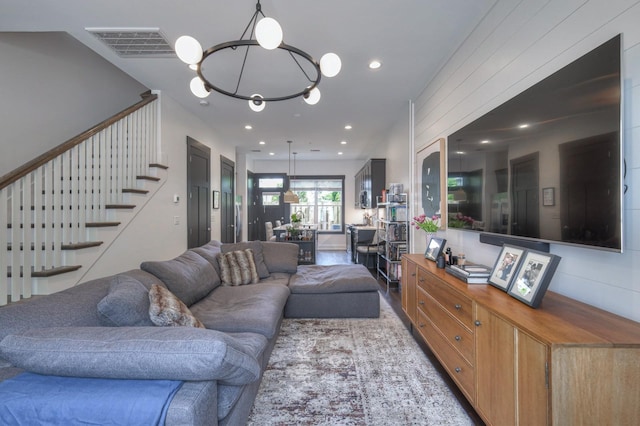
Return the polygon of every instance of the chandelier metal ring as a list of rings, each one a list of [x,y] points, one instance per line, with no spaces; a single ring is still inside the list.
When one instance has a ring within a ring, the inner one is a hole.
[[[302,96],[305,96],[319,84],[322,75],[320,65],[312,56],[300,49],[290,45],[288,45],[283,42],[276,48],[288,51],[291,55],[311,84],[300,91],[292,94],[274,97],[262,97],[259,101],[266,102],[280,101],[291,99]],[[221,43],[209,48],[203,52],[202,58],[198,64],[196,72],[204,84],[205,88],[210,89],[231,97],[249,101],[255,100],[253,96],[240,94],[236,92],[231,92],[217,86],[212,83],[203,75],[201,67],[204,62],[207,58],[215,53],[225,49],[234,49],[245,46],[249,49],[253,46],[260,47],[260,44],[255,40],[249,39],[247,40],[237,40]],[[311,63],[316,73],[316,78],[310,78],[295,58],[294,54],[302,58]],[[242,71],[239,78],[242,79]]]

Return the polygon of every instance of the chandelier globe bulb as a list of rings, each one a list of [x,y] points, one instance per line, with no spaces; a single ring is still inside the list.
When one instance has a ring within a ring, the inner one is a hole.
[[[318,103],[321,97],[321,95],[320,90],[316,87],[304,95],[303,98],[306,103],[310,105],[314,105]]]
[[[268,50],[276,49],[283,41],[283,32],[279,23],[273,18],[266,17],[257,22],[255,30],[256,39],[260,46]]]
[[[259,94],[253,94],[248,102],[249,106],[250,109],[255,112],[261,112],[266,106],[266,102],[263,101],[263,97]]]
[[[330,52],[322,56],[320,60],[320,65],[321,71],[323,75],[330,78],[336,76],[340,72],[341,68],[341,62],[340,58],[337,54]]]
[[[204,98],[208,97],[210,93],[206,88],[203,81],[199,78],[201,77],[195,76],[190,82],[190,89],[193,94],[197,97],[200,98]]]
[[[202,59],[203,55],[203,50],[199,42],[193,37],[184,35],[178,38],[175,44],[175,50],[177,55],[179,59],[186,63],[190,65],[197,64]]]

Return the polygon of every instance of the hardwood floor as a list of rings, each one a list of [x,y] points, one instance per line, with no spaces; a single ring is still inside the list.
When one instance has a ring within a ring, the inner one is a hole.
[[[387,295],[387,291],[386,282],[381,277],[377,279],[380,287],[380,293],[389,304],[431,362],[447,384],[456,398],[457,398],[472,420],[478,426],[483,426],[485,425],[466,398],[460,391],[421,337],[415,332],[402,308],[401,301],[401,294],[398,288],[397,284],[392,284]],[[316,254],[316,263],[322,265],[348,264],[352,263],[349,254],[345,251],[318,251]],[[375,278],[377,275],[375,270],[370,270]]]

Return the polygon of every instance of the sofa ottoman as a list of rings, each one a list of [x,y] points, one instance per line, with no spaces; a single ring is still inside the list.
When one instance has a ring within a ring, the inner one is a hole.
[[[380,307],[378,283],[364,265],[304,265],[298,266],[297,273],[291,277],[289,285],[290,294],[285,307],[284,316],[288,318],[375,318],[379,317]]]

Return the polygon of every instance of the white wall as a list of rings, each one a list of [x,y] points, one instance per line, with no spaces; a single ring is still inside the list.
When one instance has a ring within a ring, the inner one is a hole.
[[[586,53],[619,33],[623,33],[624,95],[624,129],[628,192],[624,198],[624,254],[552,244],[551,252],[563,257],[549,289],[640,322],[640,183],[640,25],[640,4],[629,0],[607,1],[602,0],[541,2],[534,0],[515,1],[499,0],[493,8],[416,99],[415,116],[415,151],[440,137],[445,137]],[[443,234],[455,252],[465,252],[469,260],[492,265],[500,248],[479,243],[477,233],[449,230]],[[415,238],[414,252],[424,251],[424,238]],[[407,164],[398,164],[387,168],[400,168]]]
[[[148,89],[121,71],[66,33],[0,33],[0,130],[0,176],[7,174],[19,166],[99,123],[110,116],[141,100],[140,95]]]

